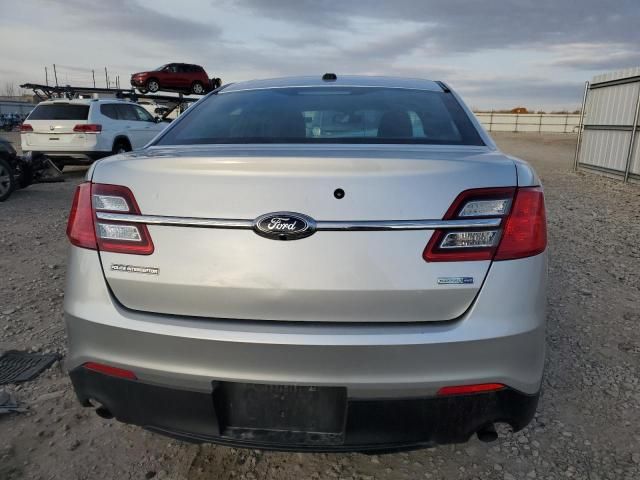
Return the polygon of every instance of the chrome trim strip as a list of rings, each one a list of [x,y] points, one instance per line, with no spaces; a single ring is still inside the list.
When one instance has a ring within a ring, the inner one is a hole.
[[[253,228],[253,220],[223,219],[188,217],[156,216],[158,215],[138,215],[102,212],[96,212],[96,215],[99,220],[114,221],[133,223],[141,223],[151,225],[162,225],[192,227],[218,228],[249,229]]]
[[[386,220],[364,221],[316,221],[316,231],[373,231],[406,230],[458,229],[463,228],[487,228],[500,226],[502,218],[489,218],[479,219],[472,218],[468,219],[446,220]],[[158,225],[211,228],[252,229],[254,225],[254,220],[205,218],[123,214],[121,213],[95,212],[99,220]]]
[[[488,219],[470,219],[448,220],[392,220],[370,221],[317,221],[317,230],[334,231],[374,231],[397,230],[425,230],[458,228],[475,228],[496,227],[500,225],[502,218],[492,218]]]

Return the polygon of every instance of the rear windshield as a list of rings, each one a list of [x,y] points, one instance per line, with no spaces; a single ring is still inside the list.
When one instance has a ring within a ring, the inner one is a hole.
[[[38,105],[31,113],[28,118],[30,120],[86,120],[88,117],[89,109],[89,105],[57,104],[49,104],[45,105]]]
[[[450,93],[432,91],[375,87],[335,87],[281,88],[227,92],[222,91],[201,101],[155,144],[162,145],[237,143],[362,143],[440,144],[461,145],[484,145],[477,131],[460,105]]]

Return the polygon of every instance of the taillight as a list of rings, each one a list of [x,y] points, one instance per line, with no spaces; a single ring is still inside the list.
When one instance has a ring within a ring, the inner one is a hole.
[[[439,230],[435,231],[423,252],[423,258],[428,262],[441,262],[491,260],[501,237],[501,230],[499,226],[489,229]],[[509,213],[514,194],[516,188],[508,187],[504,188],[473,189],[462,192],[454,201],[444,216],[445,220],[476,218],[503,218]]]
[[[79,124],[74,126],[73,130],[74,132],[85,133],[100,133],[102,130],[102,125],[100,124]]]
[[[546,216],[543,190],[539,187],[533,188],[522,188],[517,190],[513,206],[504,226],[502,238],[494,259],[499,260],[508,260],[533,256],[543,252],[546,248],[547,242]]]
[[[101,184],[93,184],[92,189],[93,208],[95,215],[95,226],[98,248],[101,251],[130,254],[149,255],[153,253],[154,247],[146,225],[131,222],[109,221],[99,219],[99,212],[114,213],[122,213],[132,215],[140,215],[140,211],[132,192],[126,187],[117,185]]]
[[[23,123],[22,125],[21,123],[20,130],[22,132],[33,132],[33,128],[32,125]]]
[[[96,250],[97,246],[97,242],[95,234],[91,197],[91,182],[86,182],[77,186],[75,192],[69,217],[67,227],[67,236],[72,244],[79,247]]]
[[[459,195],[444,216],[445,220],[472,218],[501,218],[500,226],[491,228],[436,230],[424,250],[423,257],[428,262],[455,261],[504,260],[523,258],[541,253],[546,247],[546,223],[543,192],[539,186],[525,188],[495,188],[467,190]]]
[[[89,182],[77,186],[67,227],[67,234],[71,243],[82,248],[95,249],[106,252],[145,255],[153,254],[154,246],[146,225],[133,222],[105,220],[99,218],[100,212],[109,213],[122,213],[132,215],[139,215],[140,211],[132,193],[127,187],[107,184],[93,184]]]

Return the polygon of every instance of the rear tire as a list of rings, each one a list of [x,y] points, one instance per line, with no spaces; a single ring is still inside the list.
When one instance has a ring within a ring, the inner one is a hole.
[[[113,144],[112,154],[115,155],[128,152],[132,150],[132,149],[128,141],[124,140],[118,140]]]
[[[205,89],[204,85],[201,82],[197,81],[193,83],[191,87],[191,93],[198,95],[202,95],[205,93]]]
[[[154,93],[158,91],[159,91],[160,87],[158,80],[154,79],[149,79],[146,84],[146,90],[148,90],[148,92]]]
[[[31,166],[26,164],[21,164],[21,173],[18,180],[17,184],[17,188],[23,189],[29,187],[33,182],[33,172]]]
[[[0,158],[0,202],[4,201],[9,197],[16,187],[16,182],[11,165],[4,159]]]

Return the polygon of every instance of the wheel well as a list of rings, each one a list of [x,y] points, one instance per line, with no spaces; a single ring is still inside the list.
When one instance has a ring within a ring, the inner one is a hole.
[[[151,77],[146,80],[145,85],[149,83],[150,81],[154,80],[159,84],[160,82],[158,81],[160,80],[155,77]]]
[[[120,143],[124,143],[125,144],[131,149],[131,143],[127,137],[125,136],[117,136],[114,140],[112,148],[113,149],[115,148],[116,144]]]

